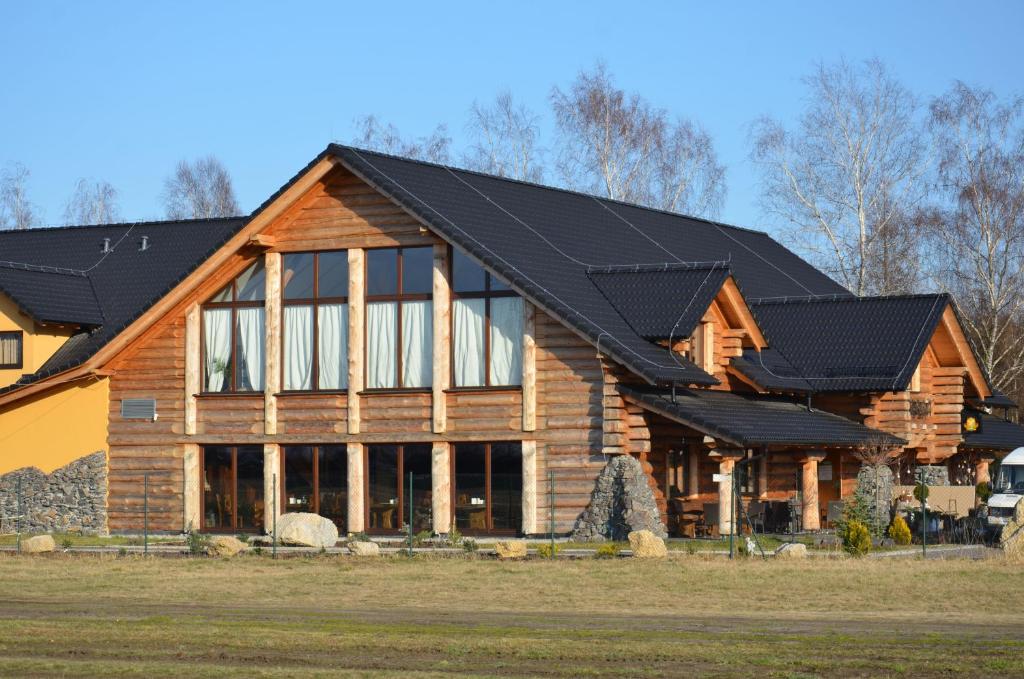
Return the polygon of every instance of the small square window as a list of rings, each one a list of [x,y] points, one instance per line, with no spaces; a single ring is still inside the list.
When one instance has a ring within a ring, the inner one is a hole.
[[[21,369],[23,366],[23,333],[20,331],[6,331],[0,333],[0,369]]]

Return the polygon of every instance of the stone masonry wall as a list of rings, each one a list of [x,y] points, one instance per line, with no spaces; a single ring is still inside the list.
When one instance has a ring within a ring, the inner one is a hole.
[[[81,532],[91,534],[107,534],[107,469],[106,452],[100,451],[79,459],[47,474],[35,467],[22,468],[0,476],[0,533],[12,533],[17,530],[18,500],[18,480],[21,480],[22,513],[21,533]]]
[[[589,505],[576,522],[572,534],[572,540],[583,541],[624,540],[631,531],[646,529],[663,538],[667,536],[655,498],[641,464],[637,459],[629,455],[618,455],[611,458],[597,479]]]

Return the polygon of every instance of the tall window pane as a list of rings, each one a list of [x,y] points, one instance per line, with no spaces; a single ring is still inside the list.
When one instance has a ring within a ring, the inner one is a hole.
[[[318,276],[317,293],[318,297],[348,297],[349,276],[348,271],[348,251],[318,253]]]
[[[491,313],[490,336],[490,384],[495,385],[521,385],[522,377],[523,300],[519,297],[500,297],[490,300]]]
[[[233,527],[234,489],[233,460],[232,449],[225,447],[211,447],[204,448],[203,490],[204,504],[204,527],[208,529],[228,529]]]
[[[243,307],[236,310],[237,321],[236,372],[236,391],[262,391],[264,386],[263,380],[265,361],[264,356],[265,346],[265,309],[261,307]]]
[[[204,373],[203,387],[206,392],[261,391],[264,387],[265,315],[264,303],[266,282],[263,261],[259,259],[204,304],[202,315],[203,365]]]
[[[454,299],[453,304],[453,345],[454,351],[453,362],[454,384],[458,387],[484,386],[486,364],[484,353],[484,336],[486,324],[486,299]]]
[[[398,249],[373,249],[366,252],[366,295],[393,295],[398,293]]]
[[[348,385],[348,304],[328,304],[319,306],[318,312],[319,372],[319,388],[327,390],[347,389]]]
[[[284,255],[282,273],[285,299],[312,299],[314,295],[314,253],[296,253]]]
[[[461,531],[484,531],[488,529],[487,521],[486,446],[482,444],[461,444],[456,447],[455,462],[455,513],[456,527]]]
[[[402,302],[402,386],[407,387],[427,387],[431,385],[433,372],[432,365],[432,356],[433,340],[432,305],[431,301]]]
[[[338,390],[347,388],[348,310],[347,306],[348,284],[348,251],[325,251],[327,252],[289,254],[284,257],[285,298],[283,332],[284,372],[284,389],[294,391],[323,390]]]
[[[433,285],[433,247],[421,247],[419,248],[405,248],[401,249],[402,265],[402,277],[401,290],[402,294],[431,294]]]
[[[414,533],[430,529],[432,525],[432,483],[431,479],[432,465],[432,453],[430,445],[417,444],[403,446],[403,473],[402,484],[405,491],[403,499],[403,516],[398,525],[409,523],[409,505],[412,504],[412,526]],[[411,502],[408,496],[410,473],[412,477],[412,495]]]
[[[347,450],[345,445],[339,446],[321,446],[318,450],[318,513],[334,522],[343,533],[347,527],[348,482],[347,477]],[[361,493],[363,489],[353,489],[353,492]]]
[[[367,450],[368,494],[368,529],[380,531],[397,530],[400,526],[400,508],[398,499],[399,447],[390,445],[370,445]]]
[[[283,342],[284,366],[284,389],[289,390],[307,390],[311,388],[312,380],[313,331],[313,307],[308,305],[284,306],[284,338]]]
[[[203,310],[205,391],[210,392],[230,391],[232,384],[232,327],[232,310],[228,308],[216,308]]]
[[[259,530],[263,528],[264,518],[264,490],[263,449],[259,446],[243,446],[237,448],[237,492],[238,500],[236,529],[252,529]]]
[[[522,523],[522,459],[521,444],[517,442],[482,444],[459,444],[454,447],[454,465],[455,469],[453,498],[456,526],[459,530],[471,533],[478,532],[518,532]]]
[[[492,530],[518,530],[522,524],[522,452],[520,443],[496,443],[491,445],[491,503]]]
[[[397,302],[377,302],[367,304],[367,388],[393,388],[397,386],[397,316],[398,306]]]
[[[284,460],[284,467],[285,489],[283,501],[285,512],[315,512],[314,495],[314,448],[307,446],[290,446],[285,449]]]

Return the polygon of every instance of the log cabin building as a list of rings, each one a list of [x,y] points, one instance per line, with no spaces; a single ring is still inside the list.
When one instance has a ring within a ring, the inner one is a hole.
[[[0,232],[0,475],[31,467],[53,475],[92,454],[102,490],[99,530],[138,532],[145,502],[152,530],[267,531],[276,512],[311,511],[333,519],[344,533],[393,534],[411,519],[414,529],[487,535],[567,533],[587,506],[597,477],[611,456],[632,455],[641,462],[665,526],[678,533],[693,506],[708,507],[708,522],[727,532],[733,487],[722,475],[743,468],[738,488],[747,503],[799,500],[801,527],[812,531],[826,526],[829,503],[853,493],[860,464],[855,453],[871,445],[897,448],[908,466],[941,465],[967,471],[966,483],[987,477],[989,463],[1024,441],[1024,430],[992,412],[1014,405],[992,390],[946,294],[858,298],[763,233],[558,189],[332,144],[248,217]],[[982,430],[965,435],[960,422],[966,407],[983,420]]]

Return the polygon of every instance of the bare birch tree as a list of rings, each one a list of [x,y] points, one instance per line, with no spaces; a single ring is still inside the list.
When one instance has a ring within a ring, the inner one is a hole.
[[[390,154],[445,164],[449,163],[451,145],[452,141],[445,125],[439,124],[429,136],[415,138],[404,137],[392,123],[383,123],[373,114],[357,118],[355,122],[358,132],[352,143],[357,146]]]
[[[21,163],[12,163],[6,167],[0,175],[0,229],[24,229],[32,227],[37,219],[34,207],[27,197],[27,182],[31,172]]]
[[[880,61],[872,60],[856,66],[844,61],[832,66],[821,65],[805,81],[809,95],[807,107],[794,131],[785,129],[781,123],[765,116],[754,124],[752,158],[762,168],[762,203],[767,212],[782,218],[787,225],[786,241],[805,253],[852,292],[859,295],[906,292],[914,288],[918,275],[916,249],[918,240],[912,232],[912,215],[925,194],[920,179],[925,169],[925,148],[916,118],[919,106],[913,95],[897,81]]]
[[[938,159],[934,188],[938,205],[929,211],[926,222],[937,246],[940,283],[953,292],[960,303],[963,319],[984,365],[998,389],[1008,390],[1024,376],[1024,195],[1024,103],[1020,98],[1002,104],[991,91],[972,88],[958,81],[949,92],[931,103],[929,125]]]
[[[628,95],[616,86],[606,67],[599,63],[593,70],[581,72],[566,93],[554,87],[550,98],[560,136],[557,168],[563,182],[572,189],[602,194],[611,198],[673,211],[705,216],[714,216],[721,207],[725,196],[724,168],[719,162],[710,135],[697,124],[684,118],[672,120],[665,110],[655,108],[637,94]]]
[[[509,91],[498,95],[492,104],[486,106],[475,101],[470,110],[470,118],[467,129],[472,140],[469,150],[464,154],[463,160],[468,168],[504,177],[539,182],[543,180],[543,152],[539,143],[540,129],[538,116],[523,105],[517,105]]]
[[[118,202],[118,192],[112,185],[104,181],[97,181],[83,178],[78,181],[74,192],[66,204],[64,214],[64,223],[70,225],[88,225],[112,223],[119,221],[120,217],[120,208]]]
[[[236,216],[240,211],[235,195],[230,175],[218,159],[211,155],[190,163],[185,160],[179,161],[173,175],[166,178],[164,186],[164,198],[167,217],[171,219],[201,219]]]

